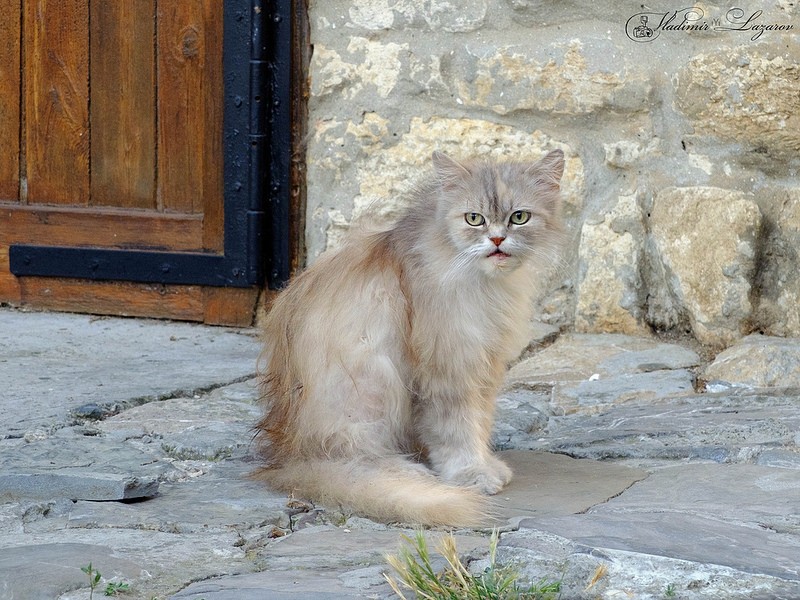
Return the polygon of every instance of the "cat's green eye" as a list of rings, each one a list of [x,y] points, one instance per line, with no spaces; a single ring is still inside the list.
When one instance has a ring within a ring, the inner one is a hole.
[[[479,213],[474,212],[465,213],[465,219],[467,223],[471,226],[475,227],[483,225],[485,222],[484,216]]]
[[[514,225],[522,225],[528,222],[531,217],[531,213],[526,211],[517,211],[511,214],[510,223]]]

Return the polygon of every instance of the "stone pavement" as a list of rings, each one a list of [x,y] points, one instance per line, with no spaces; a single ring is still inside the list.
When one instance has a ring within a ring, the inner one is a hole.
[[[246,476],[252,469],[250,428],[259,413],[254,375],[259,343],[254,332],[163,322],[0,310],[0,599],[89,599],[89,579],[80,569],[91,563],[103,576],[96,598],[110,581],[129,584],[121,598],[217,600],[389,598],[384,554],[397,552],[404,528],[380,524],[270,492]],[[561,598],[800,598],[800,341],[750,336],[708,364],[689,345],[615,335],[560,335],[543,327],[526,358],[513,367],[499,401],[495,443],[515,469],[515,481],[494,500],[501,537],[498,560],[515,562],[525,580],[561,579]],[[480,570],[488,550],[487,530],[457,531],[458,546]],[[441,532],[427,532],[432,543]]]

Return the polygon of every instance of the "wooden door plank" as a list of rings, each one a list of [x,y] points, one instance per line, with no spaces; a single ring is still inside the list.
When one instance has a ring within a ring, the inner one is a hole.
[[[259,292],[257,288],[205,288],[198,286],[147,284],[33,277],[16,278],[9,273],[7,255],[0,248],[0,302],[33,309],[124,316],[142,317],[204,322],[208,324],[243,327],[252,325]]]
[[[203,246],[206,251],[222,252],[224,247],[224,124],[223,9],[224,3],[213,0],[203,0],[203,12],[205,27],[205,39],[206,66],[204,74],[205,98],[202,121],[205,125],[204,138],[203,203],[204,225]]]
[[[154,44],[155,22],[155,0],[137,0],[109,1],[91,1],[90,35],[91,187],[90,204],[94,206],[113,206],[131,208],[156,209],[155,182],[155,51]]]
[[[61,246],[88,246],[177,251],[202,251],[202,215],[162,215],[144,212],[136,213],[119,209],[101,209],[89,208],[31,207],[0,203],[0,244],[5,246],[16,243]]]
[[[204,310],[203,322],[212,325],[237,326],[245,326],[253,323],[260,290],[256,288],[215,288],[207,287],[203,289]]]
[[[10,273],[9,264],[8,246],[0,245],[0,302],[17,303],[20,301],[20,294],[19,279],[15,277]]]
[[[25,151],[28,202],[79,205],[87,205],[89,196],[88,48],[89,13],[87,0],[25,0],[23,21],[24,25],[23,46],[24,57]]]
[[[222,3],[214,0],[184,0],[180,2],[160,0],[157,7],[158,121],[158,200],[165,211],[204,213],[207,229],[204,240],[205,249],[218,251],[222,249],[223,165],[222,131],[223,123],[222,36]]]
[[[121,282],[104,282],[33,277],[25,277],[20,280],[21,297],[20,305],[49,310],[124,316],[167,318],[180,320],[203,321],[203,304],[202,289],[196,286],[170,286],[127,283]]]
[[[19,165],[20,151],[19,143],[20,121],[20,42],[21,38],[20,25],[21,9],[20,0],[0,0],[0,99],[0,149],[0,200],[19,200]]]

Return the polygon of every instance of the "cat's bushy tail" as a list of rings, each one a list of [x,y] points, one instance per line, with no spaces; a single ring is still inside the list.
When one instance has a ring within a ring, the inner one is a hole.
[[[486,497],[473,490],[445,484],[421,466],[399,457],[348,460],[314,459],[292,460],[278,467],[270,467],[260,470],[255,476],[266,481],[274,488],[329,505],[339,505],[344,509],[385,522],[398,522],[423,525],[461,527],[477,526],[489,520]]]

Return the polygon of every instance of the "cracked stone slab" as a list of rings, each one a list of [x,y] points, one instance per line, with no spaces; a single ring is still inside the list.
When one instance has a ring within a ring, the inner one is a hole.
[[[679,399],[666,400],[656,404],[613,407],[598,415],[576,415],[549,418],[547,435],[534,434],[518,440],[520,447],[565,453],[575,457],[598,459],[627,459],[637,461],[676,459],[696,459],[717,462],[745,462],[761,458],[777,466],[795,465],[800,437],[800,419],[795,398],[787,397],[698,395]]]
[[[615,334],[565,334],[546,348],[514,366],[507,375],[508,384],[537,382],[552,383],[559,381],[584,381],[596,374],[602,378],[627,373],[643,373],[664,370],[684,369],[700,364],[700,358],[695,352],[679,345],[660,342],[652,339]]]
[[[384,555],[399,550],[403,531],[357,519],[350,519],[344,527],[320,526],[306,528],[270,543],[257,551],[261,560],[270,565],[270,571],[263,573],[221,578],[192,584],[173,597],[178,598],[205,598],[212,600],[255,597],[258,593],[277,598],[306,597],[338,599],[364,597],[392,597],[381,575],[386,569]],[[510,451],[499,454],[515,470],[515,477],[510,486],[494,499],[494,505],[501,520],[536,515],[566,515],[587,509],[621,493],[632,484],[648,475],[642,470],[545,453]],[[456,535],[460,553],[488,548],[488,541],[484,535]],[[435,547],[439,533],[429,531],[427,535],[430,547]],[[358,521],[371,528],[366,530],[347,526]]]
[[[623,373],[618,375],[567,383],[559,382],[555,384],[554,395],[555,404],[570,412],[600,409],[604,407],[635,401],[642,402],[651,402],[679,396],[694,394],[694,375],[686,369],[677,369],[635,373]]]
[[[797,520],[795,531],[800,532],[800,471],[793,469],[782,469],[749,464],[688,464],[658,469],[621,495],[589,512],[626,513],[647,511],[699,515],[711,515],[718,519],[730,522],[751,523],[767,529],[773,520],[780,517],[792,516]]]
[[[512,469],[515,475],[510,484],[492,499],[492,509],[497,516],[507,520],[521,517],[565,515],[582,512],[621,493],[632,485],[648,476],[646,472],[638,469],[590,460],[578,460],[562,455],[543,452],[518,451],[503,451],[499,455]]]
[[[250,537],[270,533],[272,527],[289,530],[290,512],[285,495],[272,493],[260,482],[248,479],[250,467],[237,461],[215,465],[209,473],[183,482],[162,484],[159,495],[146,501],[131,503],[112,503],[78,502],[72,506],[67,514],[42,520],[28,525],[28,529],[40,531],[53,530],[60,528],[116,528],[161,531],[178,534],[239,531],[245,541]]]
[[[506,389],[535,389],[544,385],[552,386],[552,401],[555,408],[567,413],[583,411],[594,412],[607,406],[631,401],[650,402],[666,398],[692,394],[694,390],[694,377],[689,369],[700,363],[700,358],[694,351],[678,345],[665,343],[650,339],[623,335],[595,334],[568,334],[561,337],[548,347],[512,367],[507,375]]]
[[[102,566],[101,557],[109,556],[109,546],[112,556],[122,558],[138,566],[138,571],[124,572],[124,580],[130,584],[131,590],[127,597],[149,600],[155,597],[166,598],[172,593],[186,586],[188,582],[215,577],[253,572],[257,567],[249,556],[247,547],[241,544],[241,537],[233,527],[227,532],[210,531],[178,534],[161,531],[111,528],[85,529],[68,528],[41,533],[32,532],[24,536],[0,534],[0,547],[12,555],[25,552],[35,557],[43,546],[69,544],[72,549],[65,558],[58,558],[56,564],[73,566],[77,569],[91,562],[97,565],[104,577],[114,576],[114,569]],[[67,596],[45,595],[38,592],[35,580],[21,583],[20,590],[30,590],[25,597],[38,600],[44,597],[65,600],[87,600],[89,595],[88,581],[69,589],[81,589]],[[0,572],[0,582],[4,580],[5,573]],[[47,570],[46,562],[38,568]]]
[[[252,376],[261,344],[252,330],[239,330],[163,321],[115,318],[102,318],[80,315],[49,313],[29,313],[0,308],[0,437],[21,437],[30,431],[50,429],[70,423],[72,410],[90,404],[109,409],[128,406],[150,399],[189,395],[194,391]]]
[[[561,597],[573,600],[595,600],[599,598],[648,598],[653,600],[674,597],[686,600],[700,600],[711,598],[730,600],[793,600],[800,597],[800,582],[771,576],[748,573],[713,563],[710,556],[700,562],[671,558],[658,554],[647,554],[587,545],[570,536],[557,534],[542,530],[525,528],[503,535],[497,550],[498,562],[517,565],[522,581],[561,580]],[[625,539],[624,524],[619,524],[621,539]],[[474,566],[480,570],[481,562]]]
[[[131,580],[142,576],[142,567],[136,562],[120,556],[110,546],[79,543],[44,543],[29,546],[0,548],[0,598],[7,598],[15,600],[38,600],[44,598],[57,598],[61,595],[87,586],[88,576],[80,569],[91,563],[94,569],[100,572],[106,581],[116,578],[120,580]]]
[[[547,519],[526,519],[520,522],[520,528],[535,529],[564,537],[588,548],[619,550],[639,554],[657,556],[692,562],[698,565],[711,564],[728,567],[747,574],[768,576],[791,581],[800,581],[797,559],[800,554],[800,543],[792,537],[755,527],[720,521],[716,515],[699,516],[671,511],[667,512],[646,511],[619,513],[600,512]]]
[[[567,538],[580,545],[601,550],[608,549],[704,564],[708,563],[736,570],[744,574],[765,576],[794,582],[800,591],[800,566],[797,559],[800,554],[800,479],[796,470],[747,465],[694,464],[670,467],[658,470],[620,495],[581,514],[550,518],[537,517],[520,521],[520,528],[541,531]]]
[[[273,571],[228,577],[194,583],[169,598],[177,600],[262,600],[266,598],[272,600],[295,600],[299,598],[312,598],[316,600],[352,600],[365,597],[361,593],[354,590],[348,590],[339,579],[339,572],[323,570],[293,570],[291,571]]]
[[[207,465],[205,474],[180,482],[162,484],[158,497],[130,503],[112,502],[24,502],[0,506],[0,546],[33,547],[35,551],[43,541],[86,545],[84,550],[77,549],[70,562],[83,565],[93,560],[90,549],[113,538],[114,552],[140,564],[144,574],[128,577],[131,598],[162,598],[195,580],[252,572],[259,567],[258,552],[288,530],[292,511],[286,507],[286,496],[269,493],[260,482],[247,479],[253,465],[238,461],[224,461]],[[79,591],[62,599],[86,600],[88,592]]]
[[[0,498],[38,498],[47,499],[60,497],[75,500],[104,501],[128,500],[152,497],[158,493],[159,483],[158,478],[148,477],[142,478],[117,474],[103,473],[87,473],[80,471],[63,470],[55,473],[0,474]]]
[[[156,495],[160,481],[175,471],[175,466],[129,445],[122,445],[96,435],[86,436],[74,428],[61,429],[55,436],[30,442],[19,442],[0,458],[0,499],[17,498],[68,498],[74,500],[126,500]]]
[[[303,568],[349,570],[367,565],[385,564],[385,554],[396,553],[402,545],[401,535],[413,535],[410,531],[375,524],[373,529],[358,529],[354,527],[318,526],[300,530],[287,537],[278,539],[258,552],[260,557],[276,570]],[[485,536],[479,534],[465,535],[456,535],[459,546],[466,551],[487,543]],[[441,533],[431,532],[428,540],[433,547]]]
[[[95,428],[109,438],[121,442],[132,439],[142,444],[155,444],[165,455],[178,460],[201,460],[214,461],[226,458],[244,456],[249,449],[253,435],[252,426],[262,414],[262,409],[257,405],[258,395],[257,382],[253,379],[217,389],[198,397],[183,397],[154,402],[128,409],[97,424]]]
[[[374,524],[368,529],[351,528],[349,520],[344,526],[338,527],[328,525],[307,528],[275,541],[259,552],[259,556],[270,566],[269,571],[247,575],[218,578],[190,585],[172,597],[214,600],[232,600],[240,598],[316,598],[335,600],[371,597],[384,598],[395,597],[381,573],[391,571],[385,560],[386,554],[395,554],[403,545],[402,536],[413,536],[413,532]],[[489,548],[487,535],[463,533],[455,534],[458,550],[463,553]],[[429,530],[425,535],[431,550],[435,549],[443,533]],[[433,550],[431,559],[435,569],[440,570],[445,566],[444,560]],[[368,526],[368,521],[354,520]]]

